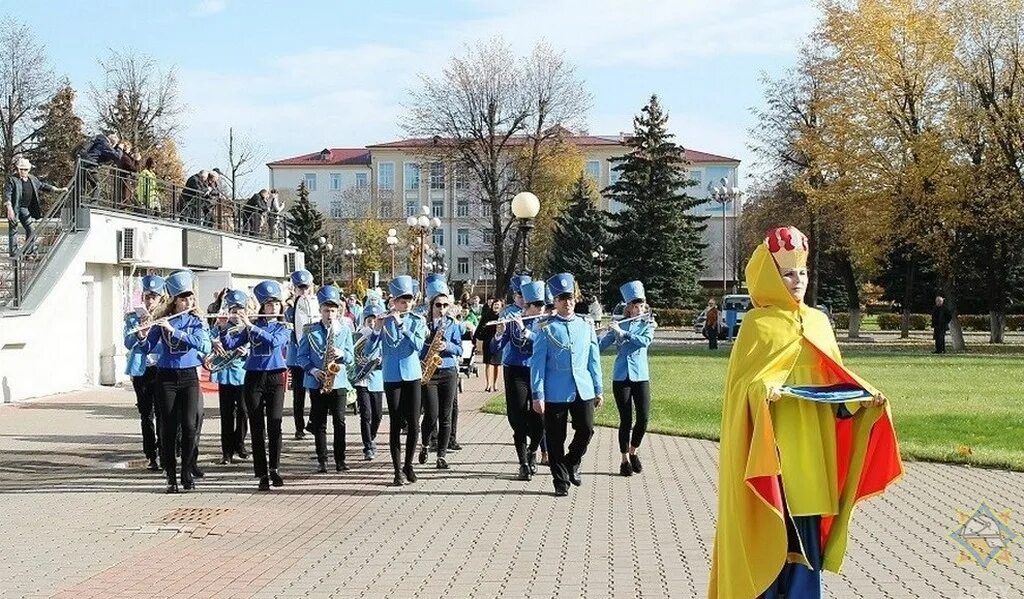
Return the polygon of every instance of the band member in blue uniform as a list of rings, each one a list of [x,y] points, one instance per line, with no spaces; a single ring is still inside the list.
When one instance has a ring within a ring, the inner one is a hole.
[[[343,302],[339,288],[328,285],[320,288],[317,294],[321,317],[321,321],[309,327],[299,346],[298,359],[305,372],[303,384],[309,391],[311,400],[310,427],[313,431],[318,462],[318,472],[325,473],[327,469],[326,430],[328,413],[332,416],[333,430],[333,449],[336,472],[349,470],[345,459],[345,415],[347,394],[351,389],[345,366],[353,362],[353,345],[350,328],[340,322],[340,312]]]
[[[306,388],[303,383],[305,373],[298,361],[298,344],[303,334],[303,326],[312,322],[303,322],[296,324],[296,306],[301,303],[307,304],[303,311],[315,310],[315,306],[312,300],[315,294],[312,274],[306,270],[298,270],[291,273],[290,280],[293,291],[293,297],[289,298],[285,316],[286,321],[292,326],[287,348],[287,365],[290,375],[293,404],[293,418],[295,426],[294,438],[298,440],[305,438],[306,423],[305,418]]]
[[[554,487],[556,496],[567,496],[569,484],[582,485],[580,466],[594,431],[594,409],[603,402],[603,388],[598,341],[591,321],[574,314],[576,301],[573,276],[567,272],[550,277],[547,284],[555,298],[555,313],[535,337],[531,362],[531,384],[533,396],[533,409],[543,415],[545,432]],[[565,446],[567,419],[571,416],[574,435],[567,452]]]
[[[630,281],[620,287],[620,292],[626,305],[623,315],[625,321],[622,325],[613,320],[607,333],[601,338],[599,345],[602,350],[614,345],[617,351],[613,373],[613,393],[620,418],[618,433],[621,456],[620,473],[623,477],[642,472],[642,463],[636,454],[647,428],[650,411],[650,392],[648,358],[648,348],[653,341],[655,325],[649,318],[644,317],[646,305],[644,287],[640,281]],[[636,408],[636,419],[633,425],[633,408],[634,404]]]
[[[373,333],[373,328],[376,321],[385,311],[382,304],[368,302],[362,312],[363,324],[360,334],[361,341],[354,342],[356,349],[356,374],[367,368],[366,374],[353,382],[355,390],[360,420],[360,429],[363,446],[364,459],[371,460],[376,457],[377,451],[376,438],[382,418],[382,414],[384,390],[381,366],[381,346],[371,347],[369,340]]]
[[[167,477],[167,493],[178,493],[177,474],[178,467],[175,455],[175,441],[179,428],[181,432],[181,485],[184,490],[194,489],[193,461],[197,453],[197,428],[202,395],[197,368],[201,365],[200,355],[208,351],[209,342],[203,321],[192,313],[195,308],[195,301],[192,271],[182,270],[170,274],[166,280],[166,292],[172,298],[164,314],[153,314],[157,319],[147,332],[140,330],[139,335],[145,334],[146,342],[144,351],[150,353],[161,343],[163,349],[157,363],[156,391],[161,415],[161,462]]]
[[[282,292],[281,285],[274,281],[262,281],[252,290],[261,312],[253,322],[245,312],[237,312],[231,319],[243,329],[238,334],[222,334],[221,339],[225,350],[233,350],[248,344],[249,352],[245,366],[244,393],[250,425],[254,472],[259,479],[259,490],[268,491],[271,485],[279,487],[284,484],[279,472],[286,361],[283,354],[289,338],[289,330],[281,320]]]
[[[161,470],[158,460],[160,452],[160,426],[161,422],[154,385],[157,373],[157,363],[161,349],[159,342],[153,351],[147,351],[145,340],[134,332],[148,317],[133,311],[126,314],[124,322],[124,345],[129,352],[126,358],[126,374],[131,376],[133,388],[136,395],[136,404],[140,417],[144,453],[148,461],[148,469],[154,471]],[[144,314],[152,315],[164,297],[165,282],[162,277],[155,275],[142,276],[142,297]]]
[[[245,310],[248,299],[247,293],[240,290],[228,290],[221,299],[223,316],[218,318],[210,333],[213,351],[204,360],[204,364],[210,371],[210,380],[218,384],[222,457],[221,464],[236,463],[236,458],[243,459],[248,457],[244,442],[248,429],[248,420],[244,397],[245,363],[249,348],[244,345],[234,350],[229,351],[224,348],[221,338],[231,327],[228,316]]]
[[[449,468],[446,458],[451,433],[452,411],[458,384],[458,362],[462,354],[462,326],[447,314],[452,304],[451,294],[443,275],[437,275],[427,280],[426,293],[429,312],[427,341],[420,352],[420,359],[423,363],[431,355],[441,359],[432,376],[422,389],[424,405],[421,430],[422,436],[422,446],[418,462],[424,465],[428,456],[428,448],[432,435],[437,431],[437,449],[436,468],[445,469]],[[432,348],[436,345],[440,350],[435,352]]]
[[[512,310],[509,318],[511,322],[499,326],[498,342],[503,354],[503,363],[507,417],[513,432],[513,441],[518,460],[520,480],[530,481],[536,472],[536,454],[543,432],[543,422],[540,415],[532,410],[531,378],[530,367],[534,338],[539,328],[532,328],[538,317],[524,323],[523,317],[536,317],[544,311],[544,283],[531,281],[520,283],[520,291],[516,294],[517,304],[520,300],[525,307],[523,311]]]
[[[412,464],[418,439],[421,396],[421,383],[422,371],[419,357],[426,340],[426,327],[424,320],[411,312],[414,295],[412,278],[403,274],[389,282],[389,290],[392,296],[390,312],[375,323],[373,334],[368,342],[372,351],[379,344],[382,351],[384,390],[388,405],[390,420],[389,428],[391,457],[394,470],[394,484],[399,487],[406,481],[411,483],[417,480]],[[401,426],[404,422],[406,430],[405,465],[401,466]]]

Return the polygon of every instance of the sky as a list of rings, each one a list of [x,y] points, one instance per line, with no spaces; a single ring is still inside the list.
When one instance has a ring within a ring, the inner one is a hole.
[[[632,118],[655,92],[669,113],[669,127],[684,147],[738,158],[749,167],[748,130],[754,125],[750,110],[761,103],[761,75],[777,76],[795,64],[800,44],[818,17],[811,0],[527,0],[491,2],[480,0],[435,0],[376,2],[291,0],[287,1],[195,0],[0,1],[0,13],[23,20],[43,45],[57,75],[68,78],[79,93],[77,108],[89,124],[93,120],[87,89],[103,81],[97,60],[113,49],[148,55],[165,69],[175,68],[185,111],[181,118],[180,151],[188,172],[227,165],[225,143],[229,126],[260,143],[266,162],[317,151],[325,147],[356,147],[404,138],[400,123],[409,95],[422,74],[438,75],[450,56],[461,53],[465,44],[500,34],[522,55],[541,40],[564,52],[594,98],[586,120],[590,134],[614,134],[632,130]],[[261,185],[267,178],[267,168],[260,166],[249,185]],[[751,172],[741,164],[741,179]]]

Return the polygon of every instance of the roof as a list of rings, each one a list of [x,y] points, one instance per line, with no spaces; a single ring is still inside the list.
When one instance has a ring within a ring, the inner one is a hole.
[[[267,163],[268,167],[281,166],[325,166],[329,165],[352,166],[369,166],[371,162],[369,148],[326,148],[321,151]]]

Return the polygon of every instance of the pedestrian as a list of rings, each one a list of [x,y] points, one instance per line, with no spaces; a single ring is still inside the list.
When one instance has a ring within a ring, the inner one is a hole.
[[[942,354],[946,352],[946,334],[951,317],[950,312],[945,305],[944,297],[940,296],[936,296],[931,318],[931,323],[935,348],[933,353],[938,354]]]
[[[148,462],[148,469],[154,471],[162,470],[158,461],[160,454],[160,431],[161,421],[156,390],[157,366],[162,348],[162,344],[158,342],[152,349],[148,347],[143,336],[136,334],[135,330],[151,319],[151,315],[164,300],[165,281],[162,277],[155,275],[148,275],[141,278],[142,290],[142,310],[133,310],[126,314],[124,324],[124,345],[129,352],[126,358],[126,374],[130,376],[136,397],[136,406],[139,413],[144,454]]]
[[[496,326],[492,323],[498,319],[503,306],[503,300],[493,297],[488,303],[475,334],[475,339],[481,343],[482,349],[482,357],[485,368],[485,392],[494,392],[498,391],[497,384],[501,366],[502,354],[495,346]]]
[[[138,174],[135,193],[138,203],[142,206],[152,215],[159,215],[161,211],[161,207],[160,186],[154,170],[155,161],[151,156],[145,159],[144,167]]]
[[[250,299],[244,291],[227,289],[222,291],[217,308],[210,313],[224,311],[224,316],[217,319],[211,330],[212,355],[203,363],[211,370],[210,380],[218,385],[218,396],[220,415],[221,449],[222,453],[221,464],[236,463],[236,457],[241,461],[249,457],[245,447],[245,439],[248,429],[248,418],[244,396],[245,366],[248,349],[245,345],[230,351],[225,348],[221,340],[223,336],[228,334],[231,327],[229,317],[244,311]],[[209,367],[214,364],[219,365],[215,370]]]
[[[282,438],[281,426],[283,414],[285,359],[284,350],[288,342],[289,330],[281,319],[282,291],[280,284],[266,279],[254,286],[253,293],[260,308],[255,320],[251,320],[245,311],[239,311],[232,316],[233,323],[243,330],[236,333],[221,334],[221,340],[226,350],[233,350],[248,344],[249,352],[245,365],[244,392],[251,434],[254,474],[259,480],[258,490],[267,492],[271,486],[280,487],[285,483],[279,472]]]
[[[714,299],[709,299],[705,313],[705,318],[702,333],[708,341],[709,350],[716,350],[718,346],[721,322],[721,314]]]
[[[42,219],[42,205],[40,191],[63,192],[68,188],[54,186],[30,174],[32,166],[27,158],[20,158],[15,162],[16,174],[9,176],[4,191],[4,200],[8,222],[9,254],[12,257],[16,256],[18,248],[17,239],[17,223],[21,223],[26,241],[25,254],[35,256],[38,249],[32,226],[32,219]]]
[[[252,195],[246,202],[243,209],[243,233],[247,235],[254,236],[258,235],[262,229],[264,217],[267,211],[267,206],[269,195],[268,189],[261,189],[260,191]]]
[[[620,475],[629,476],[642,473],[642,464],[636,453],[646,432],[650,414],[650,380],[648,360],[648,348],[653,341],[655,325],[646,315],[645,291],[641,281],[630,281],[619,288],[626,306],[623,314],[625,322],[612,321],[608,332],[600,339],[600,350],[615,345],[617,351],[613,373],[613,393],[620,419],[618,430],[619,449],[621,454]],[[635,425],[633,421],[633,407],[636,411]]]
[[[80,157],[83,175],[82,187],[84,191],[80,196],[95,197],[98,191],[98,170],[100,166],[119,163],[123,152],[119,148],[121,141],[119,134],[115,132],[100,133],[84,144]]]
[[[582,485],[581,464],[594,431],[594,409],[603,403],[603,386],[598,341],[591,320],[575,315],[575,278],[569,273],[559,273],[550,278],[547,283],[555,299],[555,313],[534,340],[530,366],[533,409],[543,416],[549,463],[556,496],[567,496],[569,485]],[[574,433],[567,452],[565,446],[567,425],[570,416]]]
[[[267,203],[267,213],[268,235],[270,240],[278,240],[285,241],[283,216],[284,208],[284,201],[280,199],[279,192],[275,189],[271,189]]]
[[[200,224],[205,210],[205,205],[211,191],[206,183],[209,173],[205,170],[201,170],[187,179],[181,194],[181,203],[179,210],[183,221],[192,224]]]
[[[766,597],[820,598],[822,569],[839,573],[845,553],[851,516],[858,501],[880,494],[904,473],[885,396],[845,367],[826,315],[802,302],[807,288],[807,239],[798,229],[787,227],[773,230],[755,250],[746,268],[746,279],[755,308],[744,314],[744,322],[731,352],[723,404],[719,467],[718,517],[709,588],[709,598]]]

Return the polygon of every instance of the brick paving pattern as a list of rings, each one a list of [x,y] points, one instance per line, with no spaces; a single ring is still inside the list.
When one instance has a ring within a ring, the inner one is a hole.
[[[356,417],[348,415],[350,473],[316,475],[312,440],[292,441],[291,420],[286,414],[282,471],[286,486],[258,494],[250,462],[223,466],[211,463],[219,454],[216,400],[208,397],[202,461],[207,475],[190,494],[164,496],[162,476],[144,470],[134,400],[130,390],[100,389],[0,407],[0,597],[531,597],[700,597],[705,596],[716,500],[717,444],[654,434],[644,439],[644,474],[628,478],[618,477],[616,432],[599,427],[584,463],[584,484],[567,498],[553,498],[549,476],[518,482],[506,419],[477,412],[485,398],[480,379],[471,379],[461,397],[460,441],[465,449],[450,455],[451,471],[419,466],[417,484],[392,489],[385,420],[378,442],[384,450],[375,462],[362,462]],[[1014,529],[1024,534],[1024,473],[909,463],[906,478],[882,498],[869,501],[856,511],[844,576],[825,574],[826,596],[868,598],[1024,598],[1024,541],[1011,546],[1012,562],[989,567],[956,564],[957,550],[950,538],[958,511],[972,511],[983,499],[996,510],[1011,509]]]

